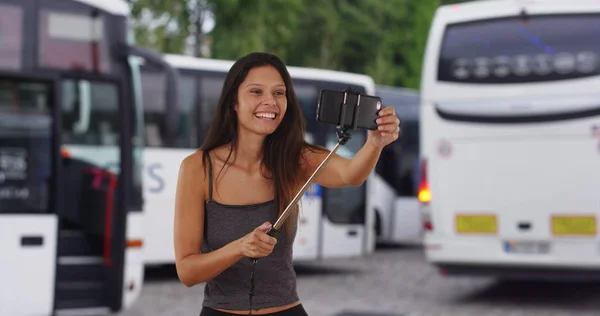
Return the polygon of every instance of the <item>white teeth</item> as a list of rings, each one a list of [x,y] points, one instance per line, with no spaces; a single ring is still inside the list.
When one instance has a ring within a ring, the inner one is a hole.
[[[267,118],[274,119],[276,115],[275,113],[256,113],[255,116],[261,118]]]

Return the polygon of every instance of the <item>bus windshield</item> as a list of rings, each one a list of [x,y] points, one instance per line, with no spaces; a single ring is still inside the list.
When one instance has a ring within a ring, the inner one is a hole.
[[[600,52],[600,15],[595,14],[534,15],[527,18],[515,17],[494,19],[448,25],[445,32],[440,54],[438,73],[438,80],[442,81],[472,83],[496,83],[494,84],[551,81],[586,77],[600,74],[599,60]]]

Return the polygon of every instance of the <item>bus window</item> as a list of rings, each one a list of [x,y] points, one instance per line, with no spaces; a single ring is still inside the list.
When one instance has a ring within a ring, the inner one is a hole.
[[[365,184],[356,187],[350,186],[341,188],[327,189],[325,213],[331,222],[342,224],[346,224],[363,223],[366,205],[365,190]],[[345,145],[340,147],[336,153],[345,158],[352,159],[357,152],[362,148],[366,140],[366,133],[362,130],[350,131],[351,137]],[[337,136],[333,127],[327,132],[326,139],[326,147],[331,150],[338,142]]]
[[[17,70],[21,68],[22,45],[23,10],[19,6],[6,4],[0,4],[0,68]]]
[[[196,123],[193,114],[196,101],[196,81],[192,76],[181,75],[179,79],[179,100],[177,134],[175,148],[198,148],[197,131]]]
[[[306,121],[306,131],[305,138],[309,143],[316,144],[315,142],[318,141],[317,136],[319,128],[318,124],[319,124],[316,120],[316,107],[318,100],[319,92],[315,86],[297,83],[293,83],[295,92],[298,100],[303,111]]]
[[[440,81],[471,83],[505,83],[536,82],[579,78],[600,74],[600,50],[597,45],[600,23],[600,15],[569,15],[531,16],[526,23],[519,17],[502,18],[448,25],[445,32],[440,54],[438,77]]]
[[[166,114],[166,107],[164,103],[165,87],[165,77],[163,73],[159,72],[152,72],[142,71],[142,88],[144,115],[145,137],[145,144],[149,147],[161,147],[167,145],[163,142],[168,138],[166,134],[167,133]]]
[[[118,167],[120,162],[119,148],[121,124],[119,117],[119,93],[116,85],[112,83],[67,79],[62,81],[62,121],[63,127],[62,138],[63,144],[70,145],[85,145],[76,150],[72,148],[70,153],[72,157],[84,160],[102,167],[111,169],[113,173],[119,173]],[[102,155],[98,150],[106,147],[116,149],[117,151],[104,151]]]
[[[74,69],[91,71],[110,72],[110,60],[108,43],[105,38],[106,31],[103,17],[94,17],[77,14],[71,14],[41,9],[40,14],[39,37],[39,62],[41,66],[46,67],[65,69]]]
[[[62,92],[64,97],[62,106],[63,112],[63,142],[67,144],[95,145],[106,146],[118,146],[119,140],[120,121],[118,119],[118,102],[119,98],[118,91],[115,85],[111,83],[67,79],[63,81],[62,88]]]
[[[201,94],[199,102],[200,114],[200,127],[201,143],[203,143],[208,131],[210,123],[213,118],[222,89],[225,78],[224,74],[204,74],[199,80],[199,87]]]
[[[50,185],[52,156],[51,146],[52,142],[52,123],[50,87],[41,83],[28,82],[0,79],[0,152],[0,213],[11,212],[17,213],[26,212],[47,212],[49,204]]]
[[[148,147],[197,148],[196,130],[193,113],[196,97],[195,82],[194,78],[188,75],[180,75],[178,85],[179,100],[175,144],[166,144],[164,140],[168,139],[166,133],[167,122],[166,107],[164,103],[165,87],[165,77],[164,73],[157,71],[148,72],[144,71],[142,74],[142,84],[145,124],[145,140]]]

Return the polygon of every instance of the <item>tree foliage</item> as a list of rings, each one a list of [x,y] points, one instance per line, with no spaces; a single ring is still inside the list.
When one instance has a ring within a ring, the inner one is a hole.
[[[185,54],[191,41],[198,38],[211,44],[211,58],[234,60],[252,51],[267,51],[280,56],[288,65],[321,68],[369,74],[379,84],[419,88],[422,58],[432,18],[441,0],[128,0],[132,5],[135,33],[138,44],[165,53]],[[204,36],[198,36],[197,20],[203,10],[196,10],[201,2],[204,8],[210,8],[216,22],[214,29]],[[444,0],[442,4],[464,2],[460,0]]]

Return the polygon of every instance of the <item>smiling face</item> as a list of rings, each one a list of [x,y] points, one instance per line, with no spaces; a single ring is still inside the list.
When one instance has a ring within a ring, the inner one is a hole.
[[[237,94],[237,102],[235,106],[238,121],[239,131],[249,132],[265,136],[273,133],[282,121],[287,109],[286,87],[283,79],[279,72],[271,65],[252,68],[248,73],[245,79],[240,85]]]

